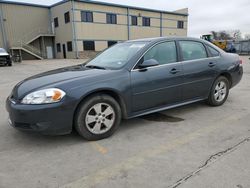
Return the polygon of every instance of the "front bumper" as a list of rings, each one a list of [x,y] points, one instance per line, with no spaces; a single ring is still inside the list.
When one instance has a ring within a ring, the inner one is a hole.
[[[66,105],[62,103],[47,104],[37,105],[28,105],[20,104],[16,103],[9,98],[6,101],[6,108],[9,114],[9,124],[16,129],[28,131],[38,132],[42,134],[51,135],[61,135],[70,133],[72,130],[73,118],[74,108],[70,105]]]
[[[0,56],[0,64],[5,64],[3,65],[11,63],[11,59],[10,56]]]

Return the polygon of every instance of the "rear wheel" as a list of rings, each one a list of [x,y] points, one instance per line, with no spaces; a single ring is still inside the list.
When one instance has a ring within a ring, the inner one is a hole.
[[[97,95],[90,98],[89,98],[81,104],[77,111],[75,119],[75,127],[78,133],[83,137],[88,140],[98,140],[106,138],[112,135],[118,127],[120,123],[121,119],[121,112],[119,104],[117,103],[115,99],[114,99],[108,95],[100,94],[102,95]]]
[[[214,106],[219,106],[223,104],[226,100],[228,96],[229,92],[229,82],[227,78],[223,76],[219,76],[215,81],[210,92],[209,97],[207,101],[209,105]]]

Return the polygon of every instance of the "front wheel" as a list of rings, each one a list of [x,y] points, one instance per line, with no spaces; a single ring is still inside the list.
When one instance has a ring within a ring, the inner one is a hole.
[[[120,123],[121,119],[121,110],[119,105],[116,101],[115,99],[108,95],[100,94],[87,99],[80,106],[77,111],[75,119],[75,127],[78,133],[83,137],[88,140],[98,140],[106,138],[112,135],[118,127]]]
[[[215,81],[212,87],[208,98],[207,103],[212,106],[219,106],[223,104],[226,100],[228,96],[229,92],[229,82],[227,78],[223,76],[219,76]]]

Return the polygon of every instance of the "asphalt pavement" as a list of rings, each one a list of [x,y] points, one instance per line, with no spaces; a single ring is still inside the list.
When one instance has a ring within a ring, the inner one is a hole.
[[[45,136],[17,131],[8,125],[8,115],[5,109],[5,101],[13,86],[26,77],[42,72],[60,67],[76,64],[84,62],[84,60],[59,60],[25,61],[12,67],[0,67],[0,188],[46,188],[63,187],[90,188],[129,188],[133,187],[156,188],[178,187],[185,188],[250,188],[250,61],[248,56],[243,56],[244,75],[241,82],[231,90],[227,102],[221,107],[211,107],[202,102],[130,120],[124,120],[116,133],[108,139],[92,142],[85,141],[75,132],[69,135],[61,136]]]

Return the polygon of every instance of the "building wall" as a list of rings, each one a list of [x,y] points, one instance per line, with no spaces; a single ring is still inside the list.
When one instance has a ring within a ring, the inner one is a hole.
[[[166,14],[162,14],[162,22],[163,32],[163,36],[187,36],[187,26],[188,20],[187,16],[176,15]],[[178,29],[177,26],[177,21],[183,21],[184,23],[184,28],[182,29]],[[187,12],[184,13],[189,13],[186,11],[188,11],[187,9],[183,9]]]
[[[63,58],[63,44],[65,45],[66,49],[66,57],[69,58],[75,58],[76,49],[74,48],[73,37],[72,21],[73,19],[72,7],[71,2],[65,2],[67,3],[60,4],[51,8],[51,21],[53,24],[54,26],[54,18],[58,17],[59,26],[54,28],[55,36],[55,44],[60,43],[61,47],[61,52],[57,52],[56,50],[56,58]],[[64,18],[64,13],[67,13],[65,12],[70,12],[70,21],[69,23],[65,23]],[[70,41],[72,42],[73,51],[72,52],[68,52],[67,46],[67,42]]]
[[[1,38],[0,41],[0,48],[4,48],[3,42]],[[0,34],[1,34],[1,33],[0,32]]]
[[[6,32],[7,43],[9,48],[10,47],[16,46],[21,42],[19,41],[26,42],[37,36],[39,32],[44,32],[44,33],[51,29],[50,27],[49,18],[49,10],[48,8],[38,7],[34,7],[22,5],[0,3],[1,8],[4,20],[3,24]],[[1,46],[3,45],[1,41]]]
[[[146,38],[155,37],[160,37],[160,25],[161,27],[160,20],[160,13],[153,12],[147,11],[138,10],[134,9],[130,9],[129,12],[130,16],[138,16],[137,17],[138,21],[138,25],[136,26],[130,26],[130,39]],[[143,26],[142,23],[143,17],[146,17],[150,18],[150,27],[146,26]],[[131,17],[130,18],[130,25],[131,23]]]
[[[4,48],[4,44],[2,36],[2,31],[0,31],[0,48]]]
[[[95,51],[101,51],[108,47],[107,42],[111,40],[116,41],[123,41],[128,40],[128,36],[127,15],[127,9],[125,8],[114,7],[102,5],[88,3],[76,2],[75,5],[75,25],[77,42],[77,46],[80,54],[83,54],[83,40],[91,40],[95,41]],[[93,23],[81,22],[81,10],[89,11],[93,12]],[[117,15],[117,24],[106,24],[106,13],[113,13]],[[90,52],[85,52],[88,53]]]
[[[146,10],[142,10],[134,8],[129,8],[117,7],[105,5],[101,5],[83,2],[75,2],[75,19],[74,23],[76,32],[77,48],[79,53],[83,54],[83,40],[90,41],[88,40],[95,41],[95,50],[100,51],[108,47],[107,41],[123,41],[132,39],[155,37],[176,35],[179,36],[187,36],[187,16],[186,16],[156,12]],[[81,11],[91,11],[93,14],[93,22],[81,22]],[[112,13],[117,15],[117,24],[106,24],[106,13]],[[150,27],[142,26],[142,17],[150,17]],[[131,25],[131,16],[137,16],[138,21],[138,25],[134,26]],[[180,29],[177,28],[177,21],[184,21],[184,28]],[[187,9],[183,9],[180,13],[188,13]],[[129,27],[128,24],[128,14],[129,16]]]
[[[113,6],[112,5],[98,4],[89,2],[71,1],[64,1],[66,2],[59,3],[49,8],[43,7],[29,6],[17,4],[0,3],[0,5],[3,10],[3,16],[5,20],[4,25],[6,32],[9,46],[14,47],[20,40],[25,41],[29,40],[36,36],[40,30],[50,30],[55,32],[55,38],[49,42],[49,46],[54,40],[55,54],[55,58],[63,58],[63,44],[66,48],[66,57],[69,58],[84,57],[90,54],[92,56],[94,53],[90,51],[84,51],[83,46],[83,41],[95,41],[95,51],[101,51],[108,47],[107,41],[125,41],[131,39],[166,36],[176,35],[179,36],[187,36],[187,16],[171,13],[156,11],[152,11],[138,8]],[[93,23],[81,22],[81,11],[84,10],[93,12]],[[112,13],[117,15],[117,24],[106,24],[106,13]],[[142,26],[142,17],[150,17],[150,27]],[[131,25],[131,16],[137,16],[138,21],[138,25],[134,26]],[[65,24],[64,17],[64,13],[70,12],[70,22]],[[184,29],[177,29],[177,21],[184,21]],[[51,28],[56,17],[58,18],[59,26],[55,28]],[[73,51],[69,52],[67,48],[67,42],[72,42]],[[177,10],[176,13],[188,13],[187,9]],[[33,46],[41,48],[41,43],[34,41]],[[56,46],[59,43],[61,47],[61,52],[57,52]],[[0,38],[0,47],[3,46],[2,36]]]

